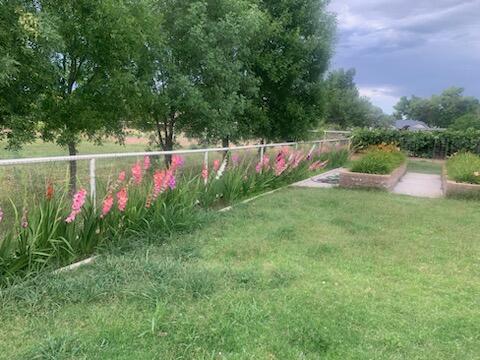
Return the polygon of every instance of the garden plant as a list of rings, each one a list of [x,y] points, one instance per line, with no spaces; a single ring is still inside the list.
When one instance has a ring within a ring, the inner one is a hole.
[[[462,183],[476,184],[480,184],[480,156],[470,153],[466,152],[462,152],[454,155],[447,160],[446,165],[448,175],[449,179]]]
[[[0,222],[8,210],[15,214],[14,224],[9,224],[0,243],[0,284],[5,285],[36,274],[46,268],[53,269],[86,257],[106,246],[120,245],[123,240],[140,235],[152,234],[159,240],[177,231],[185,230],[197,224],[202,211],[229,205],[242,198],[280,187],[305,178],[329,166],[334,167],[342,165],[348,158],[347,150],[339,150],[326,153],[295,150],[285,147],[272,156],[266,154],[257,164],[247,157],[242,158],[237,154],[227,154],[222,161],[217,159],[210,168],[206,163],[197,174],[188,171],[182,172],[184,157],[173,156],[170,166],[165,169],[147,156],[142,161],[138,161],[128,170],[121,171],[115,179],[105,184],[101,204],[93,204],[85,188],[80,187],[72,197],[65,190],[57,189],[54,183],[48,183],[44,195],[25,202],[25,206],[20,209],[12,202],[10,207],[0,208]]]
[[[351,171],[353,172],[384,175],[389,174],[401,165],[406,161],[406,156],[395,145],[389,144],[381,144],[377,146],[371,146],[360,159],[353,162],[351,166]]]

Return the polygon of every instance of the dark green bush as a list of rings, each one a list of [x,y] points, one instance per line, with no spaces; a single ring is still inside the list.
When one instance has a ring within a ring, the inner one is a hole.
[[[372,145],[376,145],[384,143],[394,143],[398,145],[402,151],[406,152],[409,156],[413,156],[427,158],[444,158],[458,152],[468,152],[480,154],[480,130],[471,129],[463,131],[454,131],[450,130],[442,131],[419,131],[417,132],[379,129],[371,130],[362,129],[354,132],[352,139],[352,144],[355,149],[365,149]]]
[[[480,184],[480,156],[475,155],[471,153],[460,153],[451,157],[447,162],[447,170],[449,179],[459,182],[474,184]]]
[[[353,162],[351,169],[352,172],[364,173],[373,174],[389,174],[401,165],[406,160],[406,156],[400,152],[387,152],[376,150],[370,150],[363,156],[360,159]]]

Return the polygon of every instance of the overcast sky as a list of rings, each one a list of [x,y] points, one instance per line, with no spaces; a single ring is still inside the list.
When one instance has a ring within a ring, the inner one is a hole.
[[[337,14],[338,28],[338,37],[335,56],[332,64],[333,68],[356,68],[357,72],[356,81],[362,94],[371,98],[372,102],[390,114],[399,97],[412,95],[429,96],[451,86],[459,86],[465,88],[466,94],[480,97],[480,0],[332,0],[330,9]]]

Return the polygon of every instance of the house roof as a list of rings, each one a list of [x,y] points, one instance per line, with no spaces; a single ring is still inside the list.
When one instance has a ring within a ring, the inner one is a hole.
[[[427,130],[431,128],[425,123],[421,121],[414,120],[410,120],[406,119],[408,120],[396,120],[394,124],[395,128],[400,130],[402,129],[409,130],[407,129],[414,130]]]

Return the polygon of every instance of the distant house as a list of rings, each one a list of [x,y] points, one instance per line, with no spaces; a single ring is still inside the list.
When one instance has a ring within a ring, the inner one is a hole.
[[[434,130],[431,128],[425,123],[421,121],[411,120],[396,120],[393,126],[394,128],[398,130],[419,131],[423,131]]]

